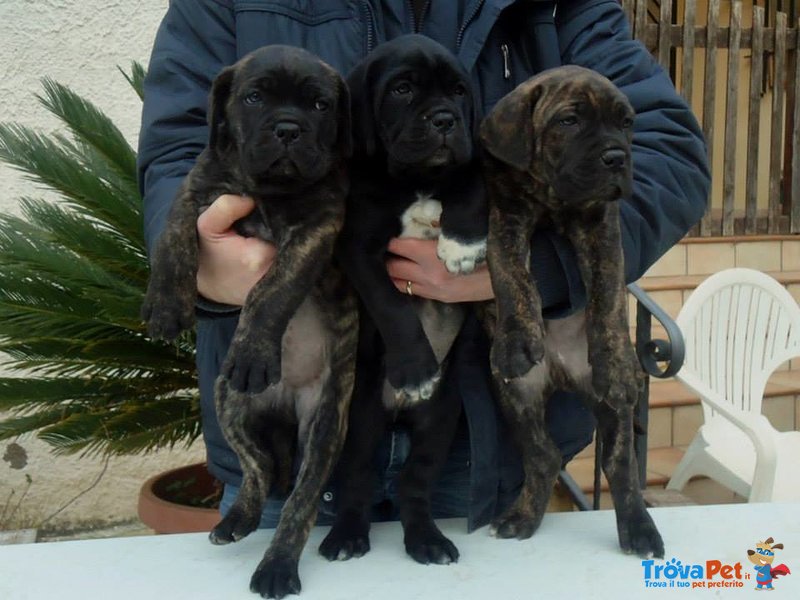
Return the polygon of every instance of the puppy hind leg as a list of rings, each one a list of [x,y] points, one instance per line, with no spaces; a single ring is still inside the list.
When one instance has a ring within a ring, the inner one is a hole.
[[[614,409],[604,402],[599,402],[595,409],[598,425],[598,434],[602,442],[602,466],[608,481],[615,509],[620,546],[624,552],[637,554],[644,557],[664,557],[664,547],[662,539],[651,517],[646,509],[639,485],[637,465],[633,449],[633,408],[627,405]]]
[[[524,481],[517,499],[503,514],[492,522],[492,533],[498,537],[524,539],[529,538],[539,526],[546,510],[557,476],[561,461],[561,456],[546,428],[545,410],[546,400],[546,362],[536,366],[521,380],[509,384],[499,383],[497,396],[506,423],[521,454],[524,474]]]
[[[274,467],[274,456],[259,443],[260,436],[254,431],[252,414],[248,419],[248,411],[243,411],[239,399],[248,403],[252,399],[244,394],[230,393],[226,382],[220,378],[216,387],[216,401],[220,424],[227,440],[239,458],[243,474],[242,483],[234,503],[226,515],[209,534],[210,541],[218,546],[238,541],[256,529],[260,521],[261,512],[270,490]]]
[[[279,522],[271,543],[251,579],[250,590],[266,598],[281,598],[289,594],[298,594],[301,588],[298,572],[298,561],[317,515],[319,496],[331,473],[332,467],[339,455],[345,435],[347,414],[353,385],[353,368],[335,359],[331,367],[334,374],[329,381],[323,383],[323,395],[309,428],[303,451],[303,459],[293,490],[284,505]]]
[[[458,560],[459,553],[455,545],[441,533],[433,520],[431,512],[431,496],[434,485],[445,462],[456,431],[461,410],[460,399],[456,394],[442,393],[441,389],[430,401],[411,410],[412,425],[409,455],[399,476],[398,495],[399,510],[404,532],[404,542],[408,555],[421,564],[449,564]]]
[[[348,419],[348,431],[336,473],[338,502],[336,519],[331,529],[319,547],[319,552],[329,560],[346,560],[353,557],[361,557],[370,550],[369,536],[370,522],[369,511],[376,479],[373,462],[374,452],[384,432],[386,416],[381,397],[383,377],[383,370],[377,365],[360,361]]]

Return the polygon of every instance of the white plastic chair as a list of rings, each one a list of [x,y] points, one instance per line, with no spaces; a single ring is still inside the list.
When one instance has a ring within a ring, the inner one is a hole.
[[[800,431],[778,432],[761,413],[762,399],[768,378],[779,365],[800,354],[800,307],[781,284],[766,274],[751,269],[733,268],[711,275],[692,293],[676,320],[685,337],[686,351],[685,363],[675,377],[700,396],[705,419],[667,485],[667,489],[680,490],[694,475],[705,475],[753,502],[800,500]]]

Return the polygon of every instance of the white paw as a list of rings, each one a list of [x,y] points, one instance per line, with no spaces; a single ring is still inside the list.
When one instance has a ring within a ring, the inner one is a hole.
[[[442,209],[441,203],[427,194],[417,192],[416,201],[409,206],[401,216],[402,230],[399,237],[407,238],[434,239],[440,235],[440,220]]]
[[[417,387],[405,387],[395,392],[397,401],[402,405],[406,406],[416,404],[422,401],[428,400],[432,397],[438,386],[441,377],[441,373],[437,372],[437,374],[428,380],[425,381]]]
[[[472,272],[486,257],[486,240],[482,239],[476,242],[465,243],[440,235],[438,241],[437,250],[437,254],[439,258],[444,264],[447,270],[454,274],[467,274]]]

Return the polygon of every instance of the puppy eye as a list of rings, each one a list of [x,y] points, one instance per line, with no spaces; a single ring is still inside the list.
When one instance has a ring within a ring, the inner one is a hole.
[[[454,92],[455,94],[459,96],[463,96],[465,95],[467,91],[465,86],[460,84],[455,87]]]
[[[393,94],[399,95],[403,95],[407,94],[411,92],[411,88],[410,84],[406,82],[402,82],[397,85],[391,90]]]
[[[576,125],[578,121],[577,116],[573,115],[563,116],[559,121],[559,125],[566,127],[572,126]]]
[[[328,110],[329,106],[329,102],[323,99],[318,99],[315,103],[315,109],[322,112]]]
[[[244,102],[248,105],[252,105],[259,104],[262,100],[261,94],[257,91],[252,91],[247,94],[244,98]]]
[[[632,118],[628,117],[627,117],[623,119],[622,124],[622,128],[625,129],[632,127],[633,123],[634,122]]]

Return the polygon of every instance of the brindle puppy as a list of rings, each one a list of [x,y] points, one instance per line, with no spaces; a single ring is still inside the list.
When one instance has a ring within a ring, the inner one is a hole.
[[[237,541],[255,529],[274,480],[285,489],[289,484],[296,443],[303,449],[302,465],[270,546],[252,578],[251,589],[265,597],[280,597],[301,591],[296,565],[316,516],[318,497],[343,442],[353,382],[357,336],[357,305],[341,273],[332,263],[333,243],[343,223],[348,182],[344,164],[351,151],[349,95],[343,80],[333,69],[303,49],[267,45],[220,72],[213,85],[210,102],[210,140],[179,192],[153,257],[152,271],[143,311],[151,336],[172,339],[193,323],[196,297],[197,247],[197,215],[221,194],[245,194],[255,198],[257,209],[236,224],[240,233],[273,242],[279,247],[276,261],[248,296],[216,386],[216,406],[221,429],[238,456],[244,473],[240,493],[228,514],[209,535],[215,545]]]
[[[633,445],[633,408],[640,394],[643,376],[629,337],[618,200],[631,194],[631,147],[634,112],[626,97],[607,79],[585,68],[566,66],[544,72],[519,86],[498,103],[481,125],[481,140],[488,153],[485,164],[490,210],[488,259],[496,301],[496,322],[489,321],[494,332],[490,359],[502,409],[520,447],[525,471],[523,490],[513,506],[493,523],[498,537],[528,538],[539,525],[560,465],[560,454],[545,429],[545,402],[555,388],[585,393],[594,407],[603,449],[602,462],[615,505],[620,546],[627,552],[663,556],[663,542],[645,507],[639,487]],[[572,241],[588,297],[587,309],[562,320],[542,321],[540,300],[528,262],[531,235],[539,228],[552,228]]]
[[[373,487],[373,453],[387,425],[408,429],[411,449],[398,481],[399,510],[407,553],[421,563],[449,563],[458,559],[458,550],[437,528],[431,516],[430,494],[453,439],[461,408],[457,395],[439,393],[439,375],[446,367],[448,354],[468,310],[465,305],[440,303],[399,292],[386,272],[386,249],[392,237],[437,239],[437,254],[450,272],[469,272],[484,259],[487,218],[484,190],[472,143],[475,122],[469,76],[448,50],[427,37],[407,34],[379,46],[347,77],[353,100],[355,151],[352,172],[353,187],[340,243],[340,258],[365,307],[362,317],[363,336],[359,344],[358,377],[352,405],[348,434],[339,469],[340,492],[336,523],[319,549],[329,559],[357,557],[369,550],[368,530]]]

